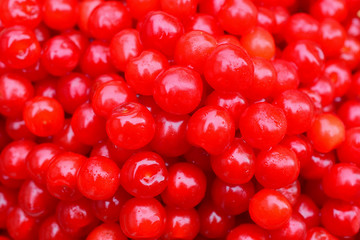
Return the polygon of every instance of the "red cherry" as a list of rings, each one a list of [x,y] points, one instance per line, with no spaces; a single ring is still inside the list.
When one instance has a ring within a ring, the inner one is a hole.
[[[110,223],[105,223],[98,226],[91,231],[87,237],[86,240],[125,240],[127,239],[125,235],[123,233],[119,225],[120,224]]]
[[[60,0],[62,1],[54,0],[43,0],[43,19],[45,24],[49,27],[56,30],[62,30],[69,29],[75,26],[77,20],[78,12],[78,2],[75,0]]]
[[[15,207],[9,212],[6,223],[6,229],[7,229],[10,236],[14,239],[30,239],[35,238],[36,240],[38,233],[38,228],[39,220],[33,217],[29,216],[19,207]]]

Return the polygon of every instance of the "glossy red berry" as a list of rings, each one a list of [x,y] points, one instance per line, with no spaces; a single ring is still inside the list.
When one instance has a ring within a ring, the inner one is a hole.
[[[71,125],[75,135],[78,140],[82,143],[89,145],[94,145],[98,143],[102,140],[106,139],[106,133],[105,126],[106,122],[105,119],[95,114],[90,104],[86,103],[76,109],[71,120]]]
[[[195,14],[195,13],[197,9],[198,0],[160,0],[160,5],[162,10],[174,16],[184,20],[188,19],[191,15]]]
[[[40,57],[41,51],[40,45],[33,31],[23,26],[16,26],[8,28],[1,32],[0,37],[0,52],[8,66],[15,69],[20,69],[32,66],[37,62]]]
[[[320,37],[319,44],[321,45],[322,49],[324,52],[325,56],[329,57],[333,57],[340,53],[341,48],[344,44],[346,37],[346,33],[344,27],[337,21],[333,19],[329,18],[323,20],[320,24]]]
[[[14,141],[7,145],[2,151],[0,157],[0,168],[3,173],[11,178],[16,179],[25,179],[29,176],[26,167],[26,159],[29,153],[35,145],[35,143],[31,141],[25,140],[20,140],[18,141]]]
[[[280,108],[284,111],[287,121],[287,134],[299,134],[307,131],[311,126],[312,121],[314,116],[314,106],[310,98],[304,93],[300,91],[296,90],[287,90],[276,97],[273,103],[276,106]]]
[[[302,164],[301,167],[301,176],[305,179],[322,179],[326,173],[330,170],[335,163],[336,160],[334,152],[322,153],[315,151],[313,151],[310,158],[308,162]]]
[[[320,74],[324,64],[324,60],[325,56],[320,47],[315,43],[311,41],[307,40],[301,40],[294,42],[290,43],[284,50],[282,55],[285,60],[291,61],[295,63],[298,68],[298,72],[301,82],[306,83],[312,83]]]
[[[7,27],[15,25],[22,25],[30,28],[34,28],[41,22],[42,18],[41,6],[41,2],[37,0],[6,0],[1,2],[0,7],[1,11],[0,18],[4,25]]]
[[[47,188],[50,194],[62,200],[73,200],[78,199],[81,195],[77,188],[77,178],[78,172],[81,167],[86,160],[86,157],[82,156],[82,155],[70,152],[65,152],[55,156],[55,157],[48,167],[46,185],[47,183]]]
[[[95,113],[96,114],[103,117],[109,117],[114,109],[116,107],[127,102],[134,102],[138,101],[135,94],[121,78],[119,81],[112,81],[106,82],[100,85],[96,89],[92,97],[92,107]]]
[[[214,204],[209,201],[205,201],[199,206],[198,211],[200,219],[200,234],[207,239],[218,238],[222,238],[226,236],[230,229],[234,227],[235,224],[234,217],[226,214],[220,209],[217,208]]]
[[[216,106],[206,106],[196,111],[191,117],[188,123],[187,134],[187,138],[190,143],[196,146],[204,148],[208,153],[216,155],[222,153],[231,143],[234,138],[235,134],[235,128],[233,120],[228,112],[224,109],[220,107]]]
[[[257,9],[253,2],[249,0],[226,0],[220,9],[217,16],[222,27],[226,31],[232,34],[237,35],[242,35],[248,31],[256,25],[257,21],[257,13],[258,15]]]
[[[51,98],[38,96],[34,98],[26,105],[24,109],[23,116],[25,123],[29,130],[35,135],[44,137],[53,135],[58,133],[62,128],[64,124],[64,112],[62,107],[60,103],[54,99]]]
[[[283,195],[289,202],[292,206],[296,203],[301,193],[301,186],[299,181],[297,180],[294,181],[294,182],[283,187],[275,189],[275,190]]]
[[[86,76],[82,74],[78,73],[71,73],[63,77],[58,80],[56,86],[56,94],[57,98],[63,107],[65,112],[72,114],[75,112],[76,108],[84,103],[89,100],[90,93],[90,89],[93,82]]]
[[[211,195],[214,205],[218,207],[223,210],[225,214],[232,215],[238,215],[248,210],[249,203],[251,199],[255,193],[255,189],[254,184],[250,181],[246,183],[242,184],[232,184],[226,183],[217,178],[212,182],[211,191]]]
[[[69,240],[73,239],[73,237],[67,234],[62,230],[57,222],[56,217],[54,216],[50,216],[41,223],[39,230],[39,240]]]
[[[167,59],[164,55],[157,51],[153,50],[144,50],[139,56],[131,58],[126,66],[125,70],[125,74],[126,82],[134,89],[136,93],[144,95],[152,95],[153,93],[154,83],[156,78],[160,73],[168,68],[169,64]]]
[[[315,0],[310,7],[310,13],[315,17],[318,19],[331,18],[333,18],[340,22],[344,20],[346,17],[350,9],[348,9],[347,1],[343,0]]]
[[[314,120],[311,127],[307,133],[308,137],[312,142],[314,147],[317,151],[325,153],[329,152],[337,147],[344,141],[345,137],[345,128],[343,122],[336,116],[332,114],[328,113],[324,113],[317,116]]]
[[[268,238],[268,234],[265,230],[254,224],[241,224],[230,231],[226,238],[226,240],[236,240],[240,239],[259,240],[267,240]]]
[[[119,225],[120,224],[112,223],[105,223],[98,226],[91,231],[87,237],[86,240],[125,240],[127,239],[125,235],[123,233]]]
[[[289,43],[294,42],[300,40],[305,40],[318,41],[319,37],[319,33],[320,25],[319,21],[318,21],[310,15],[306,13],[296,13],[290,17],[284,27],[283,32],[285,38]]]
[[[355,100],[351,100],[344,102],[339,108],[337,114],[343,122],[345,126],[347,129],[356,127],[360,127],[360,102]]]
[[[241,139],[236,138],[225,152],[219,155],[211,155],[211,163],[212,169],[219,179],[225,182],[233,184],[243,184],[249,182],[254,175],[255,171],[255,156],[253,151],[251,147]]]
[[[242,36],[241,40],[241,44],[245,49],[248,54],[252,57],[259,57],[270,60],[271,59],[275,56],[275,42],[273,37],[270,32],[260,27],[256,27],[252,29],[252,30]]]
[[[1,229],[6,228],[6,222],[8,213],[12,210],[11,209],[15,207],[17,201],[17,197],[16,192],[11,190],[6,187],[8,186],[1,186],[0,189],[0,197],[2,200],[0,206],[0,227],[3,228]]]
[[[307,236],[306,240],[316,240],[320,238],[323,238],[327,240],[334,240],[338,239],[333,235],[328,232],[328,231],[321,227],[313,227],[307,231]]]
[[[286,239],[291,240],[304,239],[306,235],[306,232],[307,228],[302,216],[296,213],[293,213],[288,222],[281,227],[277,229],[269,231],[270,233],[271,239],[278,240]]]
[[[10,73],[0,76],[0,113],[5,116],[12,117],[21,116],[26,101],[30,100],[34,94],[34,89],[29,80],[20,76],[20,75]]]
[[[172,206],[184,208],[190,208],[194,207],[199,204],[205,195],[206,187],[206,179],[204,174],[201,169],[192,164],[188,163],[176,163],[170,167],[168,171],[169,171],[167,187],[162,193],[161,196],[163,200],[167,205]]]
[[[108,158],[99,156],[94,156],[96,157],[91,157],[84,161],[77,175],[77,185],[80,192],[85,196],[90,199],[95,200],[103,200],[109,198],[114,195],[116,191],[120,184],[120,170],[114,161]]]
[[[120,217],[120,225],[122,230],[127,237],[132,238],[156,238],[162,235],[165,229],[166,225],[166,212],[164,208],[159,201],[153,198],[144,199],[138,198],[133,198],[125,203],[121,210]]]
[[[292,212],[292,208],[289,202],[283,195],[279,193],[274,190],[268,189],[263,189],[256,193],[252,199],[250,200],[249,211],[252,220],[258,225],[263,228],[268,229],[274,229],[278,228],[282,226],[288,222],[291,216]]]
[[[360,154],[359,147],[360,132],[360,128],[356,127],[357,128],[352,128],[346,131],[345,140],[337,149],[337,155],[340,161],[340,162],[349,163],[353,163],[357,165],[359,168],[360,164],[359,158]]]
[[[139,56],[143,48],[139,33],[137,30],[131,29],[126,29],[121,31],[112,37],[110,44],[110,53],[112,62],[117,69],[121,71],[125,71],[128,61],[135,57]]]
[[[349,236],[354,236],[359,231],[360,227],[360,211],[358,207],[349,203],[338,200],[331,199],[326,202],[321,210],[321,222],[324,227],[331,233],[335,235],[340,237]]]
[[[223,30],[220,25],[220,24],[216,18],[208,14],[197,13],[188,19],[185,24],[185,31],[188,32],[195,30],[197,30],[205,32],[210,34],[214,36],[220,36],[224,34]]]
[[[131,103],[126,103],[115,108],[106,123],[106,129],[109,139],[116,145],[123,148],[128,149],[138,149],[145,146],[153,139],[155,132],[155,122],[152,115],[146,107],[138,103],[130,102]]]
[[[15,207],[9,212],[8,217],[6,223],[6,227],[10,236],[14,239],[22,240],[34,238],[36,239],[38,234],[38,228],[39,220],[33,217],[29,216],[19,207]]]
[[[196,210],[192,208],[188,209],[182,209],[167,207],[166,210],[167,215],[166,226],[165,231],[163,235],[164,239],[172,239],[176,238],[187,239],[193,239],[199,233],[200,225],[200,221],[199,216]]]
[[[37,184],[31,180],[26,180],[22,185],[19,191],[18,196],[18,204],[27,215],[34,217],[43,217],[50,213],[54,210],[56,203],[56,199],[49,194],[46,188]]]
[[[204,65],[207,59],[212,52],[216,46],[216,39],[211,35],[202,31],[190,31],[182,36],[178,41],[175,48],[174,57],[175,62],[180,65],[189,67],[199,72],[199,73],[203,73],[204,69]]]
[[[128,7],[131,14],[135,19],[140,20],[148,13],[152,11],[155,11],[160,9],[160,0],[127,0],[127,7]]]
[[[95,216],[91,208],[91,201],[85,198],[80,199],[75,201],[60,201],[56,208],[56,215],[57,221],[61,229],[68,234],[79,237],[87,235],[94,227],[98,225],[98,221]]]
[[[58,76],[63,76],[69,72],[75,69],[79,61],[80,56],[80,52],[78,47],[68,38],[64,36],[56,36],[47,41],[44,46],[42,51],[41,62],[47,71],[53,75]]]
[[[324,76],[329,78],[329,80],[333,83],[334,87],[334,96],[336,97],[340,97],[344,95],[348,91],[351,86],[351,72],[344,62],[337,60],[339,61],[333,60],[329,60],[325,65],[324,72]]]
[[[115,222],[118,221],[121,209],[125,202],[132,198],[133,197],[129,194],[120,186],[116,192],[113,196],[105,200],[98,200],[92,201],[92,207],[93,211],[97,218],[104,222],[109,223]]]
[[[37,184],[44,185],[46,184],[46,176],[48,168],[50,164],[55,156],[62,152],[61,148],[58,146],[54,144],[50,143],[42,143],[44,144],[39,144],[33,147],[32,149],[27,156],[26,162],[27,170],[29,174],[29,175]]]
[[[159,75],[156,79],[154,83],[154,87],[153,96],[156,103],[165,111],[174,114],[187,114],[195,110],[200,103],[203,91],[203,83],[201,78],[199,74],[193,70],[183,67],[171,67]]]
[[[285,135],[287,128],[287,123],[286,116],[284,112],[281,108],[274,106],[268,103],[255,103],[247,108],[243,113],[240,119],[240,130],[245,141],[249,143],[253,147],[263,149],[270,147],[275,145],[281,141]]]
[[[246,52],[240,47],[230,44],[221,44],[223,45],[218,45],[205,62],[204,73],[206,81],[208,82],[210,86],[219,91],[236,91],[243,92],[247,90],[251,85],[253,81],[254,77],[254,67],[252,62],[250,58]]]
[[[160,11],[154,11],[147,14],[142,21],[140,33],[141,40],[146,48],[152,48],[159,51],[163,53],[167,56],[173,56],[175,46],[177,41],[181,36],[184,32],[184,28],[182,24],[179,19],[167,13]]]
[[[296,212],[300,214],[303,218],[306,225],[308,229],[315,227],[319,225],[320,221],[319,209],[315,203],[311,198],[306,195],[300,195],[296,203],[293,208],[294,212]]]
[[[77,21],[77,26],[78,24],[79,29],[87,35],[90,35],[89,31],[89,27],[88,24],[89,18],[92,12],[99,4],[103,2],[103,0],[86,0],[88,1],[83,1],[79,2],[79,13]]]
[[[298,72],[295,64],[291,62],[280,59],[276,59],[273,61],[273,65],[276,71],[277,78],[274,84],[273,90],[273,94],[272,95],[276,97],[279,94],[287,90],[297,89],[299,85],[300,82]]]
[[[43,20],[46,25],[51,28],[57,30],[65,30],[74,27],[77,21],[78,13],[78,1],[74,0],[43,0]]]

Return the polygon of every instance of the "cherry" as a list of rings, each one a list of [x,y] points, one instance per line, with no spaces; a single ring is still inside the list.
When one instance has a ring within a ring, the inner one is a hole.
[[[360,48],[360,41],[359,41],[355,38],[348,36],[345,40],[344,44],[342,47],[340,51],[339,59],[344,61],[347,65],[349,68],[354,69],[359,64],[360,60],[358,56],[359,56]]]
[[[329,152],[337,147],[344,141],[345,137],[345,128],[343,122],[336,116],[332,114],[328,113],[324,113],[317,116],[314,120],[311,127],[307,133],[308,137],[312,142],[314,147],[317,151],[325,153]]]
[[[177,163],[169,167],[168,174],[168,181],[167,188],[162,192],[161,196],[163,200],[166,204],[170,206],[174,206],[184,208],[189,208],[194,207],[199,204],[204,197],[206,189],[206,179],[204,174],[201,169],[192,164],[188,163]]]
[[[268,103],[255,103],[247,108],[243,113],[240,119],[240,130],[243,137],[245,141],[249,143],[253,147],[263,149],[265,149],[275,145],[281,141],[285,135],[287,127],[287,123],[286,116],[284,112],[281,108],[275,106]]]
[[[288,201],[283,195],[279,193],[274,190],[268,189],[262,189],[254,195],[252,199],[250,200],[249,211],[251,219],[258,225],[263,228],[268,229],[274,229],[279,228],[283,226],[288,222],[291,216],[292,211],[292,207]]]
[[[358,149],[360,133],[360,128],[356,127],[357,128],[352,128],[346,131],[345,140],[337,149],[337,155],[340,161],[340,162],[349,163],[353,163],[357,165],[359,168],[360,164],[359,157],[360,156],[359,147]]]
[[[82,156],[82,155],[70,152],[66,152],[58,154],[54,157],[48,168],[47,173],[47,178],[46,180],[47,188],[50,194],[62,200],[72,200],[79,199],[81,195],[77,188],[77,176],[79,170],[86,160],[86,157]]]
[[[311,198],[306,195],[300,195],[296,203],[293,207],[294,212],[296,212],[300,214],[303,218],[306,225],[308,229],[318,226],[320,221],[319,209]]]
[[[355,201],[359,199],[360,181],[360,168],[357,167],[348,163],[338,163],[331,167],[329,171],[324,175],[323,180],[323,187],[325,194],[332,198],[340,199],[346,201]]]
[[[331,104],[334,99],[335,87],[331,80],[328,78],[324,76],[321,77],[316,79],[309,87],[310,91],[311,91],[316,94],[318,94],[320,98],[321,98],[319,103],[320,103],[321,106],[326,106],[330,104]],[[314,101],[316,105],[316,101],[312,100]]]
[[[160,5],[162,10],[172,15],[181,19],[187,19],[196,12],[197,8],[198,0],[160,0]]]
[[[17,197],[16,192],[11,190],[6,187],[8,186],[1,186],[0,189],[0,196],[1,200],[0,205],[0,226],[2,229],[6,227],[6,223],[8,214],[15,206],[17,201]]]
[[[251,29],[256,25],[258,12],[256,7],[252,1],[248,0],[226,0],[222,6],[219,4],[221,7],[219,11],[217,16],[221,25],[225,31],[235,35],[242,35]]]
[[[40,45],[33,31],[23,26],[15,26],[4,29],[0,34],[0,52],[8,66],[15,69],[20,69],[29,67],[35,64],[39,59],[41,54],[41,50]]]
[[[127,239],[125,235],[123,233],[119,225],[120,224],[110,223],[105,223],[98,226],[91,231],[87,237],[86,240],[125,240]]]
[[[344,20],[346,18],[348,11],[347,1],[343,0],[337,0],[333,1],[325,0],[317,0],[311,5],[310,9],[310,13],[315,17],[319,19],[332,18],[333,18],[340,22]]]
[[[106,128],[107,134],[110,140],[116,145],[123,148],[128,149],[138,149],[145,146],[153,139],[155,132],[155,122],[152,115],[146,107],[138,103],[130,102],[116,107],[111,115],[108,119],[106,123]]]
[[[43,18],[44,23],[49,27],[56,30],[65,30],[74,27],[77,21],[78,13],[78,1],[74,0],[43,0],[43,6],[42,10]]]
[[[254,224],[242,224],[238,226],[234,228],[233,228],[227,236],[227,240],[245,239],[254,240],[267,240],[268,238],[268,234],[265,230]]]
[[[260,27],[255,27],[249,32],[243,35],[241,39],[241,43],[247,52],[251,57],[259,57],[264,58],[269,60],[273,58],[275,55],[275,43],[272,35],[266,30]]]
[[[5,116],[10,117],[21,116],[26,101],[30,100],[34,94],[34,89],[29,80],[19,75],[11,73],[0,75],[0,113]]]
[[[58,80],[56,86],[56,94],[57,98],[63,107],[65,112],[72,114],[75,112],[76,108],[84,103],[89,100],[90,90],[92,83],[90,79],[84,75],[79,73],[71,73],[63,77]]]
[[[183,155],[186,161],[193,164],[198,167],[202,169],[205,173],[210,173],[212,169],[211,170],[210,159],[210,154],[205,151],[204,149],[196,147],[192,147],[188,152]]]
[[[64,36],[55,36],[46,42],[43,47],[41,59],[41,63],[50,74],[57,76],[63,76],[75,69],[79,61],[80,56],[80,52],[78,47],[68,38]]]
[[[327,171],[329,171],[335,163],[335,154],[332,152],[324,153],[320,153],[316,151],[314,151],[311,155],[310,160],[306,163],[301,166],[301,176],[306,179],[319,179],[323,178]]]
[[[314,116],[314,106],[310,98],[304,93],[298,90],[287,90],[282,93],[275,98],[273,104],[283,110],[286,116],[287,122],[287,134],[299,134],[307,131],[311,126],[312,121]]]
[[[249,204],[250,200],[255,193],[255,189],[254,184],[250,181],[246,183],[242,184],[232,184],[226,183],[217,178],[212,182],[211,190],[211,194],[214,205],[218,207],[223,210],[226,214],[231,215],[237,215],[247,211]]]
[[[84,161],[82,165],[77,174],[77,185],[80,192],[85,196],[90,199],[95,200],[103,200],[108,198],[114,195],[116,191],[120,184],[120,170],[117,166],[115,162],[109,158],[104,157],[100,156],[94,156],[96,157],[91,157]]]
[[[77,24],[80,30],[86,34],[86,35],[90,35],[89,28],[88,24],[89,18],[92,12],[99,4],[103,2],[103,0],[86,0],[88,1],[83,1],[79,2],[79,11],[78,15]]]
[[[27,156],[26,161],[27,170],[29,174],[29,175],[37,184],[44,185],[46,184],[46,177],[48,168],[54,157],[61,153],[62,151],[60,147],[54,144],[50,143],[42,143],[44,144],[39,144],[33,147],[32,149]]]
[[[71,121],[71,125],[74,132],[76,138],[82,143],[89,145],[94,145],[106,138],[106,132],[105,128],[106,120],[101,117],[95,114],[90,104],[86,103],[77,108],[73,115]]]
[[[359,221],[360,215],[360,211],[358,207],[349,203],[338,200],[328,200],[324,205],[321,211],[321,222],[324,227],[331,233],[337,236],[353,236],[359,231],[360,227]]]
[[[347,92],[351,85],[351,73],[350,69],[346,66],[346,64],[340,61],[336,61],[332,60],[327,62],[324,69],[324,76],[328,77],[333,84],[334,86],[334,96],[336,97],[340,97],[344,95]]]
[[[271,239],[281,240],[282,239],[287,239],[291,240],[300,239],[304,239],[306,235],[306,229],[307,231],[306,225],[302,217],[294,212],[287,223],[278,229],[273,230],[269,231],[270,233]]]
[[[275,16],[274,12],[267,8],[263,7],[258,7],[257,24],[261,27],[265,29],[271,33],[273,33],[275,29]]]
[[[105,82],[101,84],[96,88],[92,97],[92,107],[95,113],[96,114],[103,117],[109,117],[114,109],[116,107],[127,102],[137,101],[136,95],[127,85],[121,78],[119,81],[113,81]]]
[[[106,74],[102,74],[96,77],[93,82],[92,85],[90,95],[91,100],[93,96],[95,91],[104,83],[112,81],[124,81],[124,78],[119,75],[115,73],[110,73]]]
[[[118,221],[121,209],[124,203],[130,199],[131,195],[129,194],[120,186],[117,190],[113,196],[105,200],[96,200],[92,201],[92,208],[94,213],[97,218],[104,222],[109,223],[113,222]]]
[[[160,11],[154,11],[147,14],[142,21],[140,32],[140,36],[141,40],[146,48],[152,48],[159,51],[163,53],[167,56],[173,56],[174,50],[175,45],[177,41],[184,32],[184,28],[182,24],[179,19],[167,13]]]
[[[37,0],[5,0],[7,1],[2,1],[0,6],[1,12],[0,17],[3,23],[6,27],[16,25],[22,25],[31,28],[35,27],[41,22],[42,18],[41,6],[41,2]]]
[[[218,209],[209,201],[205,201],[199,206],[198,211],[200,219],[200,234],[206,238],[220,238],[225,237],[229,230],[234,227],[235,223],[233,216],[226,215],[222,210]]]
[[[50,216],[41,223],[39,230],[39,240],[68,240],[75,239],[71,236],[70,236],[63,231],[58,224],[55,216]]]
[[[143,18],[146,14],[152,11],[155,11],[160,9],[160,0],[127,0],[127,6],[131,14],[134,18],[139,20]]]
[[[211,155],[211,163],[212,169],[219,179],[227,183],[236,184],[244,184],[250,181],[253,176],[255,172],[255,156],[253,151],[251,147],[241,139],[236,138],[225,152],[219,155]]]
[[[241,44],[238,38],[232,35],[225,35],[227,34],[219,36],[217,38],[217,45],[227,44],[231,44],[236,46],[241,47]]]
[[[300,81],[304,83],[312,83],[316,77],[318,77],[320,74],[324,64],[324,54],[319,46],[315,43],[311,41],[307,40],[301,40],[290,43],[284,50],[283,53],[283,59],[294,62],[297,65]]]
[[[143,95],[149,96],[153,94],[154,84],[156,78],[160,73],[168,68],[169,64],[166,57],[158,51],[152,50],[146,50],[141,52],[139,56],[131,58],[128,62],[125,69],[125,74],[126,82],[133,88],[136,93]]]
[[[127,237],[132,238],[156,238],[162,235],[165,230],[166,224],[166,212],[164,208],[159,201],[153,198],[144,199],[138,198],[132,198],[124,204],[120,213],[120,225],[122,230]]]
[[[37,239],[38,231],[38,226],[39,220],[33,217],[29,216],[19,207],[15,207],[9,212],[6,223],[6,227],[10,236],[14,239],[20,239],[18,240],[27,239]]]
[[[37,184],[31,180],[26,180],[22,185],[19,191],[18,196],[18,204],[27,215],[34,217],[43,217],[47,215],[53,211],[55,207],[56,203],[55,198],[51,196],[45,188]]]
[[[131,58],[139,56],[142,51],[143,47],[140,38],[139,31],[132,29],[126,29],[121,31],[112,37],[110,45],[110,53],[112,62],[117,69],[121,71],[125,71],[127,64]]]
[[[286,198],[292,206],[296,203],[301,193],[301,186],[299,181],[297,180],[294,181],[294,182],[287,185],[283,187],[275,189],[278,192],[285,196]]]
[[[87,47],[90,43],[85,34],[77,30],[70,29],[72,30],[68,30],[62,33],[62,35],[67,37],[68,38],[78,47],[80,51],[80,55],[82,55]]]
[[[199,232],[200,228],[200,221],[199,216],[196,210],[192,208],[188,209],[181,209],[169,207],[166,207],[166,227],[163,235],[164,239],[194,239]]]
[[[60,103],[54,99],[46,97],[37,96],[30,101],[24,108],[23,117],[26,125],[31,132],[36,135],[44,137],[53,135],[58,133],[62,129],[64,122],[64,112],[62,107]]]
[[[299,175],[300,169],[300,165],[295,153],[291,150],[287,148],[280,145],[278,145],[267,151],[263,151],[257,156],[257,160],[255,166],[255,176],[258,182],[263,186],[269,188],[278,188],[283,187],[295,181]]]
[[[63,148],[64,150],[73,152],[81,154],[86,154],[90,151],[90,147],[78,141],[75,136],[74,132],[71,126],[71,119],[65,119],[64,125],[62,130],[57,134],[53,136],[53,143]]]
[[[274,84],[273,91],[273,96],[276,96],[281,93],[287,90],[297,89],[299,85],[300,82],[298,72],[295,64],[291,62],[280,59],[276,59],[273,61],[273,65],[276,71],[277,78]]]
[[[349,128],[360,127],[360,111],[359,113],[360,107],[360,102],[354,100],[351,100],[344,102],[339,108],[337,113],[339,117],[343,122],[346,128]]]
[[[17,140],[19,141],[14,141],[7,145],[2,151],[0,157],[0,167],[2,172],[11,178],[16,179],[25,179],[29,176],[26,167],[26,159],[29,153],[33,148],[36,144],[34,142],[26,140]]]
[[[248,105],[247,99],[239,93],[235,92],[226,92],[214,91],[208,95],[205,101],[206,105],[213,105],[222,107],[226,109],[233,119],[236,124],[239,120],[242,113]],[[250,93],[250,91],[247,92]]]
[[[308,161],[309,163],[312,156],[313,151],[312,146],[308,139],[301,135],[293,135],[291,136],[285,136],[285,138],[279,143],[282,145],[292,150],[296,155],[300,163],[300,167],[303,168],[303,166],[307,165]]]
[[[107,73],[115,72],[115,68],[112,64],[110,55],[110,51],[109,44],[104,42],[95,40],[90,43],[83,54],[80,60],[80,66],[82,71],[92,77],[95,77]]]
[[[75,201],[60,201],[56,208],[56,215],[57,221],[60,227],[65,233],[76,236],[84,236],[88,234],[94,227],[94,226],[98,225],[98,221],[95,216],[91,209],[91,201],[85,198],[80,199]]]
[[[277,78],[277,74],[273,64],[269,61],[260,57],[252,58],[254,65],[254,80],[250,87],[247,91],[243,93],[248,99],[254,100],[258,100],[266,98],[270,96],[273,92],[276,84]]]
[[[37,82],[43,80],[48,77],[49,74],[48,73],[43,65],[39,59],[36,63],[26,68],[20,69],[19,69],[18,73],[22,75],[24,77],[32,81],[33,82]]]
[[[248,89],[251,85],[253,81],[254,77],[254,67],[252,62],[250,58],[247,54],[241,47],[230,44],[223,44],[217,46],[205,62],[204,71],[205,78],[208,83],[212,87],[216,90],[221,91],[236,91],[243,92]]]
[[[187,32],[193,31],[196,30],[202,31],[210,34],[214,36],[220,36],[224,33],[217,19],[214,17],[208,14],[197,13],[192,16],[186,21],[185,30]]]
[[[196,72],[187,68],[183,67],[171,67],[165,71],[160,74],[156,79],[154,83],[154,87],[153,96],[155,101],[161,108],[167,112],[174,114],[186,114],[191,112],[196,109],[200,102],[203,90],[203,84],[200,75]]]
[[[35,96],[42,96],[52,98],[56,98],[56,88],[57,82],[53,80],[55,79],[50,78],[48,79],[36,82],[35,85]]]
[[[340,53],[340,51],[344,43],[346,38],[346,34],[345,30],[341,24],[337,21],[330,18],[328,18],[323,20],[320,24],[320,38],[319,42],[325,55],[326,56],[330,57],[335,56]]]
[[[289,17],[289,18],[283,30],[286,41],[290,43],[299,40],[305,40],[318,41],[319,36],[320,24],[317,20],[308,14],[304,13],[297,13]]]
[[[216,39],[211,35],[202,31],[191,31],[184,34],[178,41],[175,47],[174,58],[176,63],[180,65],[189,67],[199,72],[199,73],[203,73],[204,69],[204,65],[207,59],[212,52],[216,46]]]
[[[216,16],[224,4],[226,0],[211,0],[207,1],[200,1],[199,4],[200,12],[202,13],[206,13],[211,15]]]
[[[233,120],[228,112],[224,109],[220,107],[216,106],[205,106],[205,107],[198,109],[190,118],[187,129],[187,138],[190,143],[196,146],[204,148],[208,153],[216,155],[222,153],[231,143],[234,138],[235,134],[235,128]]]
[[[306,240],[315,240],[320,238],[320,239],[322,238],[330,240],[334,240],[338,239],[323,228],[321,227],[313,227],[307,231],[307,236]]]

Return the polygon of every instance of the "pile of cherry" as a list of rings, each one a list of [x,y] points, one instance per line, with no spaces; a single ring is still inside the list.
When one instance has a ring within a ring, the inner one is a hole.
[[[355,0],[111,0],[0,0],[0,240],[77,240],[168,239],[287,240],[360,240],[360,2]]]

